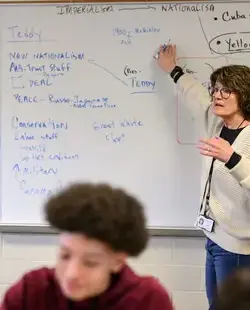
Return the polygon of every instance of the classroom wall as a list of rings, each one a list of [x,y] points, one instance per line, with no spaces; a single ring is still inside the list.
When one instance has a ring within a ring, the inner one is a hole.
[[[163,285],[171,292],[173,300],[177,310],[207,310],[207,305],[204,290],[204,263],[205,259],[204,242],[204,238],[183,238],[153,237],[148,248],[141,257],[130,261],[131,266],[138,272],[142,274],[151,274],[159,278]],[[2,234],[0,239],[1,243],[0,252],[0,296],[2,296],[9,285],[15,281],[26,271],[30,269],[46,265],[52,266],[55,260],[57,236],[36,235]]]

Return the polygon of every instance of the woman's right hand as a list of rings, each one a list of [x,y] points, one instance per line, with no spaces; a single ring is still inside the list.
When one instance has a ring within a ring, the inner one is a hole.
[[[162,70],[169,73],[175,68],[176,64],[176,46],[174,45],[169,44],[165,50],[164,50],[162,46],[160,48],[159,57],[157,61],[158,65],[160,66]]]

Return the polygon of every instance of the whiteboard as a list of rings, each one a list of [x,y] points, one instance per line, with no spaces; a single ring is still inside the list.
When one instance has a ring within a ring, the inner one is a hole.
[[[250,48],[249,20],[250,8],[249,2],[209,3],[163,3],[92,4],[0,5],[1,38],[1,163],[2,167],[1,184],[1,223],[44,225],[43,204],[50,194],[75,181],[105,182],[124,188],[138,197],[144,204],[149,227],[164,228],[189,228],[193,226],[199,206],[200,197],[201,159],[195,145],[202,133],[196,114],[192,114],[176,94],[175,86],[166,74],[160,71],[152,57],[160,44],[169,40],[177,44],[179,61],[185,71],[193,75],[206,85],[210,74],[215,68],[230,63],[250,64],[249,54]]]

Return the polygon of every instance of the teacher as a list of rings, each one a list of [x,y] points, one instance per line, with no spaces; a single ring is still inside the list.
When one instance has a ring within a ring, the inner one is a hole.
[[[164,71],[168,72],[176,85],[178,93],[183,97],[184,101],[191,110],[199,113],[204,127],[205,136],[200,140],[198,147],[204,158],[203,169],[203,178],[204,184],[201,205],[196,225],[203,230],[206,236],[206,291],[210,310],[214,309],[213,301],[219,284],[237,268],[250,265],[250,125],[250,68],[242,65],[231,65],[222,67],[214,71],[210,77],[211,88],[207,89],[191,75],[183,72],[182,68],[176,65],[176,47],[170,44],[165,50],[161,46],[158,60],[158,64]]]

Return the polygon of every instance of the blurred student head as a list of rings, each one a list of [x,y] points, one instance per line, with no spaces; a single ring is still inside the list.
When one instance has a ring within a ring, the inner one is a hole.
[[[75,184],[67,188],[49,199],[45,207],[46,218],[50,225],[60,231],[60,238],[59,249],[56,267],[56,274],[58,282],[63,292],[66,297],[76,301],[94,297],[103,293],[109,287],[110,283],[111,275],[118,273],[126,262],[127,256],[137,256],[146,248],[148,237],[143,207],[138,200],[121,189],[114,188],[108,185],[102,184]]]
[[[222,284],[218,291],[215,301],[215,310],[250,310],[250,268],[240,268],[242,269],[237,269],[237,271],[231,274]]]

